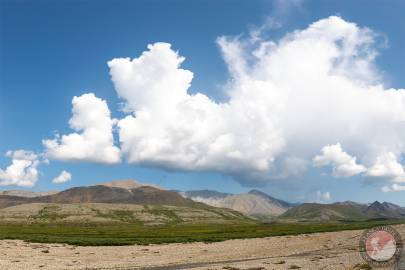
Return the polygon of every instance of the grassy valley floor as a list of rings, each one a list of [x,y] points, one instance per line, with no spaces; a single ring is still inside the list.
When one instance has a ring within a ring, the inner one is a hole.
[[[196,204],[189,206],[145,205],[88,203],[82,204],[31,203],[0,209],[0,269],[93,269],[170,270],[191,269],[220,270],[311,269],[367,269],[358,252],[358,241],[363,229],[385,224],[394,224],[405,237],[405,220],[388,221],[384,220],[377,221],[313,223],[282,220],[264,223],[249,218],[235,211]]]
[[[0,239],[15,239],[41,243],[62,243],[87,246],[108,245],[127,245],[138,244],[143,245],[169,243],[202,242],[214,242],[232,239],[254,238],[347,230],[363,229],[383,224],[405,223],[405,220],[334,223],[313,223],[282,220],[270,223],[264,223],[249,218],[237,212],[228,209],[216,208],[200,204],[188,206],[118,204],[89,203],[73,204],[35,203],[31,203],[0,209]]]
[[[64,244],[47,244],[29,243],[18,240],[0,240],[0,269],[50,269],[54,270],[65,269],[92,269],[171,270],[179,270],[183,269],[194,270],[257,270],[304,269],[308,270],[325,269],[335,269],[350,270],[371,269],[362,259],[358,251],[358,242],[363,230],[351,230],[347,231],[269,237],[262,238],[240,239],[211,243],[196,242],[192,243],[177,243],[154,245],[100,246],[76,246]],[[394,225],[401,235],[405,237],[405,225]],[[85,231],[81,238],[85,238],[89,235]],[[29,235],[28,231],[23,231],[21,235]],[[156,234],[151,234],[147,239],[152,239]],[[210,230],[205,233],[209,234]]]
[[[404,221],[375,221],[371,222],[341,223],[316,224],[294,223],[276,223],[268,224],[252,223],[230,224],[181,224],[154,226],[147,226],[129,223],[94,224],[88,223],[84,224],[66,223],[36,223],[30,224],[16,223],[0,224],[0,239],[16,239],[40,243],[62,243],[86,246],[130,245],[135,244],[142,245],[172,243],[203,242],[214,242],[232,239],[259,238],[264,237],[290,235],[307,234],[321,232],[327,232],[370,228],[377,225],[405,223]]]

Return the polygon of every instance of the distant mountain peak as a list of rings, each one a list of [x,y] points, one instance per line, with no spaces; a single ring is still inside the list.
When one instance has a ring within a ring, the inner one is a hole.
[[[379,211],[395,211],[401,209],[401,207],[395,204],[387,202],[380,203],[379,201],[376,201],[374,202],[368,206],[369,211],[370,210]]]
[[[144,186],[150,186],[159,189],[163,190],[162,189],[161,187],[151,184],[147,184],[141,183],[135,180],[129,179],[125,179],[121,180],[114,180],[109,182],[105,182],[97,184],[98,185],[110,187],[114,187],[126,189],[131,189],[138,188]]]
[[[383,204],[378,201],[375,201],[369,205],[368,208],[370,210],[382,210],[386,207]]]
[[[343,220],[341,221],[354,220],[385,219],[397,219],[405,217],[405,209],[397,205],[388,202],[380,203],[378,200],[370,204],[362,204],[348,201],[350,202],[339,202],[331,204],[318,204],[314,203],[310,204],[302,204],[287,211],[281,218],[295,219],[300,220],[324,220]]]
[[[278,201],[278,199],[275,199],[275,198],[271,196],[266,193],[256,189],[253,189],[249,191],[248,194],[250,194],[266,198],[267,199],[274,201]]]
[[[266,193],[256,189],[253,189],[249,191],[248,194],[250,194],[262,197],[267,199],[273,202],[274,203],[278,204],[283,207],[288,208],[289,208],[295,205],[292,205],[294,204],[278,199],[271,196]]]
[[[386,206],[388,206],[393,207],[391,206],[397,207],[401,207],[399,205],[384,201],[382,204]]]
[[[332,204],[339,205],[360,206],[364,205],[364,204],[349,200],[341,202],[336,202]]]
[[[268,216],[277,216],[284,212],[291,207],[291,204],[281,200],[276,199],[261,191],[253,189],[247,193],[237,194],[224,193],[210,190],[196,190],[183,192],[182,195],[195,201],[204,203],[213,206],[232,209],[251,216],[259,216],[263,217]]]
[[[260,195],[264,196],[269,197],[269,195],[261,191],[256,189],[253,189],[248,192],[250,194]]]

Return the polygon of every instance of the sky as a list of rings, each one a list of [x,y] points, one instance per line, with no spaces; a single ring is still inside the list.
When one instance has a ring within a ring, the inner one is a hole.
[[[405,206],[405,176],[403,155],[405,151],[405,19],[402,15],[405,5],[404,1],[313,1],[307,0],[275,1],[92,1],[88,0],[52,1],[0,0],[0,189],[58,190],[116,179],[133,179],[177,190],[210,189],[238,194],[256,188],[276,197],[294,202],[329,202],[349,200],[362,202],[389,201]]]

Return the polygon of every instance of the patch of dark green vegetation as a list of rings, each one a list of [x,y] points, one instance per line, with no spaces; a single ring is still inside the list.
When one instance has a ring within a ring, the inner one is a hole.
[[[116,220],[128,223],[139,224],[137,225],[142,225],[142,222],[135,217],[133,211],[125,210],[111,210],[105,213],[102,212],[96,209],[91,209],[96,212],[98,217],[106,218],[109,219]]]
[[[353,269],[360,270],[372,270],[372,268],[369,264],[365,263],[361,264],[356,264]]]
[[[167,208],[166,208],[159,206],[145,205],[143,211],[153,215],[160,216],[162,216],[168,219],[168,225],[175,225],[183,221],[180,217],[177,216],[175,212]]]
[[[51,206],[47,206],[40,210],[37,215],[29,217],[32,219],[41,221],[45,221],[50,222],[60,220],[66,217],[68,215],[64,215],[57,212],[61,209],[58,206],[54,205],[49,205]]]
[[[64,243],[76,245],[124,245],[139,244],[143,245],[154,244],[182,242],[193,242],[197,241],[206,242],[211,242],[222,241],[230,239],[264,237],[275,236],[305,234],[311,233],[361,229],[370,228],[374,226],[381,225],[405,223],[404,219],[401,221],[380,221],[340,224],[306,224],[276,223],[266,224],[258,223],[254,224],[250,223],[232,224],[182,224],[159,226],[145,226],[137,224],[126,223],[100,224],[63,224],[59,223],[51,224],[38,223],[28,224],[0,224],[0,239],[19,239],[32,242],[53,243]]]
[[[237,211],[230,209],[226,208],[212,207],[202,203],[198,203],[198,205],[196,208],[205,210],[213,213],[219,216],[225,220],[232,221],[248,223],[256,223],[255,219],[253,219]]]
[[[226,266],[222,267],[222,269],[229,270],[241,270],[241,269],[236,267],[230,266]]]

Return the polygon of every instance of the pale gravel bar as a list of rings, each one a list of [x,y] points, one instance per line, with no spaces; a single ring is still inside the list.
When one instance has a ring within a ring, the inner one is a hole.
[[[308,270],[321,269],[354,269],[355,265],[364,263],[358,251],[358,243],[362,230],[325,233],[307,234],[296,236],[288,236],[248,239],[231,240],[208,244],[202,243],[169,244],[142,246],[138,245],[128,246],[114,246],[84,247],[61,244],[48,244],[28,243],[17,240],[0,240],[0,268],[9,270],[16,269],[49,269],[53,270],[64,269],[117,269],[170,270],[191,269],[195,270],[210,269],[241,269],[287,269],[294,265]],[[394,227],[405,237],[405,224]]]

